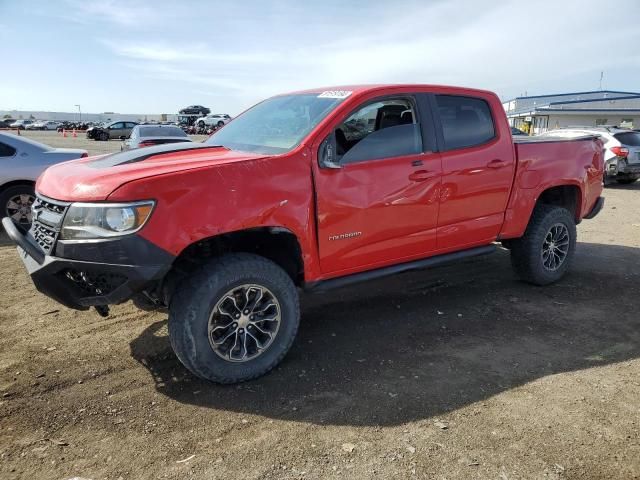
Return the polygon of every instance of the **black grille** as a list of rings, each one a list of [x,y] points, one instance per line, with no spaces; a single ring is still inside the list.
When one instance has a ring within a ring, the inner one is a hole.
[[[33,220],[29,235],[33,242],[37,245],[47,254],[51,253],[61,228],[65,211],[69,204],[52,200],[37,196],[32,208],[33,212]]]
[[[58,233],[54,230],[42,224],[34,222],[31,229],[31,234],[33,238],[43,251],[49,253],[52,249]]]

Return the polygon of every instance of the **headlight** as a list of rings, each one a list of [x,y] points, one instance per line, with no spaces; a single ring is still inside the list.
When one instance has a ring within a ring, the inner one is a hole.
[[[143,226],[150,216],[154,206],[154,201],[145,201],[129,203],[72,203],[64,218],[60,239],[96,239],[124,235],[136,232]]]

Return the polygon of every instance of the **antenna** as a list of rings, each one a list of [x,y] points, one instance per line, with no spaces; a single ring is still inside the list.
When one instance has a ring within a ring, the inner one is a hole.
[[[604,73],[605,72],[601,71],[600,79],[599,90],[602,91],[602,85],[604,74]]]

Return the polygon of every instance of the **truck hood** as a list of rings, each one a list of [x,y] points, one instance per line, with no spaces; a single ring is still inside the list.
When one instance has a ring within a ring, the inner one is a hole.
[[[243,152],[233,151],[220,146],[189,142],[178,144],[168,144],[60,163],[48,168],[39,178],[36,184],[36,190],[41,194],[52,199],[64,201],[105,201],[111,193],[119,187],[131,181],[153,176],[169,174],[182,171],[263,158],[265,156]]]

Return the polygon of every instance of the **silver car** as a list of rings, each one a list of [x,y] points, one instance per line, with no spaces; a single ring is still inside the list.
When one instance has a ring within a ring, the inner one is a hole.
[[[640,132],[628,129],[612,126],[590,127],[569,127],[546,132],[540,135],[542,136],[578,137],[586,135],[598,135],[604,143],[605,163],[605,181],[614,180],[621,184],[631,184],[640,178]]]
[[[168,143],[188,142],[192,141],[181,128],[171,125],[137,125],[132,130],[129,138],[122,137],[121,151]]]
[[[0,215],[11,217],[15,223],[27,229],[31,223],[31,206],[34,200],[34,189],[35,181],[46,168],[54,164],[88,156],[88,151],[80,149],[53,148],[21,136],[0,132]]]

